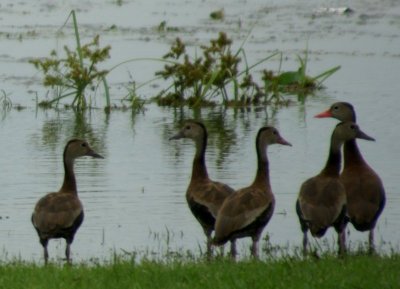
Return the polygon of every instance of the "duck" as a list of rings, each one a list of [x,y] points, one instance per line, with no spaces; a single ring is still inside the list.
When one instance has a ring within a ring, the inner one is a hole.
[[[212,254],[211,236],[214,230],[216,218],[224,200],[229,196],[234,193],[234,189],[227,185],[221,182],[211,180],[208,175],[205,158],[208,137],[208,133],[205,125],[200,121],[190,119],[185,121],[182,127],[170,140],[175,140],[185,138],[193,140],[195,144],[196,149],[193,161],[191,178],[186,191],[186,200],[190,210],[193,215],[200,224],[206,237],[206,243],[207,245],[206,254],[209,258]],[[236,250],[235,242],[231,242],[231,254],[235,254]]]
[[[251,237],[252,243],[250,250],[252,257],[258,259],[258,243],[263,230],[270,220],[273,214],[275,206],[275,199],[271,187],[269,172],[269,163],[267,155],[267,148],[269,145],[276,144],[291,146],[280,134],[276,128],[270,126],[266,126],[259,129],[256,137],[255,144],[257,156],[257,166],[256,175],[253,182],[247,187],[242,188],[226,198],[217,216],[213,241],[214,245],[219,246],[224,244],[228,241],[234,241],[239,238]]]
[[[378,174],[372,169],[364,159],[358,147],[355,138],[345,142],[343,150],[344,158],[344,166],[340,176],[340,180],[345,186],[347,198],[347,207],[349,220],[356,230],[362,232],[368,231],[368,249],[370,253],[375,252],[374,237],[374,230],[379,217],[384,209],[386,201],[386,196],[384,186],[382,181]],[[342,121],[351,121],[356,122],[356,114],[353,105],[347,102],[337,102],[331,105],[329,109],[314,116],[320,118],[332,117]]]
[[[331,136],[328,158],[325,166],[318,175],[310,178],[302,183],[296,203],[296,210],[303,235],[303,254],[306,255],[308,243],[307,232],[310,231],[312,236],[320,239],[325,233],[329,227],[334,227],[338,235],[338,245],[339,249],[338,254],[342,255],[346,252],[345,239],[345,229],[347,222],[347,200],[345,187],[339,177],[341,166],[341,148],[344,142],[353,139],[358,138],[373,141],[375,140],[366,134],[353,122],[341,122],[334,129]]]
[[[84,220],[84,212],[82,204],[78,196],[77,185],[74,172],[74,162],[77,157],[90,156],[94,158],[104,158],[94,151],[86,140],[74,138],[68,141],[64,149],[63,155],[64,173],[64,180],[62,185],[58,192],[48,193],[37,202],[34,208],[31,218],[32,223],[39,237],[39,241],[43,247],[45,264],[47,265],[49,257],[47,246],[50,239],[64,238],[66,242],[65,256],[68,264],[71,264],[70,253],[70,247],[74,239],[75,234]]]

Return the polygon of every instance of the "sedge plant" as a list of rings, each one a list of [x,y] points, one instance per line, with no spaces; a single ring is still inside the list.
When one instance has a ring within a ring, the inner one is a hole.
[[[110,97],[106,77],[109,71],[98,68],[98,64],[109,58],[111,46],[100,47],[98,34],[88,43],[81,46],[75,11],[71,11],[74,26],[76,45],[75,49],[64,46],[65,57],[60,57],[54,49],[50,54],[50,57],[39,59],[34,59],[30,61],[34,66],[44,74],[43,85],[52,88],[55,96],[50,100],[39,102],[40,106],[51,107],[58,104],[62,99],[69,98],[73,99],[69,105],[79,110],[83,110],[90,107],[89,96],[89,91],[95,91],[101,82],[104,86],[107,107],[110,107]]]
[[[251,70],[275,56],[280,56],[280,68],[282,63],[282,52],[276,52],[251,65],[248,64],[244,47],[245,40],[236,52],[232,52],[232,41],[224,32],[220,32],[218,38],[210,40],[210,44],[201,46],[202,55],[192,58],[186,50],[186,44],[178,37],[163,59],[169,61],[161,71],[157,71],[156,75],[171,82],[171,85],[159,93],[156,99],[160,105],[182,106],[180,105],[199,106],[214,104],[213,98],[219,96],[224,106],[236,106],[266,104],[274,104],[278,105],[286,103],[282,94],[298,94],[307,95],[322,87],[322,82],[338,70],[339,66],[330,69],[314,77],[308,76],[306,72],[308,57],[308,49],[304,58],[298,56],[299,68],[295,71],[282,72],[281,69],[276,73],[271,70],[264,69],[261,76],[261,85],[256,80]],[[240,65],[243,59],[244,68]]]

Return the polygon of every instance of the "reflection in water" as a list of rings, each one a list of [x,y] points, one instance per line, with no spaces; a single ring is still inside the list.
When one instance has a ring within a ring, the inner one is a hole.
[[[104,151],[106,147],[106,143],[105,143],[109,121],[109,114],[103,114],[101,119],[99,119],[98,114],[93,111],[79,111],[72,109],[66,110],[55,110],[43,111],[44,117],[41,133],[34,132],[31,136],[33,143],[37,144],[37,146],[41,148],[55,150],[61,144],[73,138],[79,138],[86,139],[91,144],[96,146],[98,150]]]
[[[246,108],[241,108],[227,109],[223,107],[217,107],[204,109],[198,108],[194,109],[182,108],[176,108],[172,110],[174,127],[172,129],[170,124],[165,124],[164,134],[165,138],[171,137],[171,131],[175,131],[179,130],[183,122],[188,119],[200,120],[206,125],[208,132],[208,145],[215,149],[216,159],[216,166],[221,169],[224,165],[224,159],[232,153],[238,145],[238,135],[242,135],[247,138],[262,126],[269,125],[275,126],[277,123],[276,117],[277,107],[272,107],[254,108],[250,107]],[[178,155],[180,155],[178,146],[175,146]]]

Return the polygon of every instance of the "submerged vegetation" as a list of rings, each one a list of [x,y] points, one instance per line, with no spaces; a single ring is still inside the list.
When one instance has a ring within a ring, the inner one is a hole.
[[[169,52],[159,59],[155,58],[150,60],[166,63],[163,69],[155,72],[156,79],[162,79],[168,83],[167,88],[156,94],[155,100],[159,105],[200,107],[209,105],[222,104],[226,106],[272,105],[279,106],[290,102],[284,95],[293,94],[301,96],[298,100],[303,100],[306,95],[311,94],[322,87],[322,82],[338,70],[339,66],[330,69],[314,77],[306,75],[308,56],[306,50],[305,57],[298,56],[299,68],[295,71],[281,71],[283,52],[276,52],[249,66],[243,46],[245,42],[234,52],[232,48],[233,42],[225,32],[220,32],[217,39],[210,39],[210,44],[200,46],[201,55],[193,57],[187,52],[186,44],[178,37],[172,45]],[[70,12],[73,20],[76,42],[75,50],[64,45],[65,58],[61,56],[54,50],[50,53],[50,57],[30,61],[44,76],[43,85],[52,89],[53,94],[50,100],[40,101],[39,105],[45,107],[56,107],[64,98],[71,98],[70,106],[79,110],[93,107],[94,97],[99,86],[103,84],[106,103],[105,108],[108,112],[112,107],[119,108],[115,105],[111,106],[111,98],[106,78],[111,70],[99,70],[97,66],[110,57],[111,46],[100,47],[98,34],[89,44],[81,45],[75,11]],[[137,83],[133,80],[126,88],[128,92],[124,98],[122,108],[143,109],[145,101],[137,95]],[[274,57],[280,57],[280,69],[276,72],[270,69],[260,69],[260,81],[252,74],[252,70]],[[222,12],[212,18],[219,18]],[[119,66],[130,61],[129,60],[113,67]]]

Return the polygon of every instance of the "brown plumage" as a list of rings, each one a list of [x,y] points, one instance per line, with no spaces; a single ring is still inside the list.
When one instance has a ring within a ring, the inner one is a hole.
[[[82,222],[84,217],[83,208],[77,193],[77,187],[74,172],[74,160],[79,157],[86,156],[90,156],[96,158],[104,158],[93,150],[85,140],[73,139],[66,144],[63,155],[64,170],[65,172],[64,181],[59,191],[47,194],[38,201],[34,209],[31,220],[39,236],[40,242],[44,249],[44,255],[45,265],[48,261],[48,252],[47,247],[49,239],[58,238],[64,238],[66,241],[66,251],[65,251],[67,262],[70,263],[70,246],[73,241],[75,234]]]
[[[291,144],[284,140],[276,129],[272,127],[262,127],[259,131],[256,138],[256,147],[258,167],[254,181],[250,186],[239,190],[225,200],[217,217],[213,242],[216,245],[221,245],[229,240],[234,241],[238,238],[247,237],[252,237],[252,242],[251,253],[253,257],[258,257],[258,242],[264,228],[268,223],[274,211],[275,201],[271,188],[269,176],[269,164],[267,156],[267,146],[276,143],[290,146]]]
[[[207,144],[208,134],[205,126],[200,122],[192,120],[187,120],[180,131],[170,139],[190,138],[195,142],[196,150],[193,162],[192,174],[190,182],[186,192],[186,199],[191,211],[202,227],[207,238],[207,255],[210,256],[212,252],[211,243],[211,235],[215,225],[215,220],[219,210],[225,198],[235,192],[232,188],[225,184],[211,180],[208,175],[205,160],[205,155]],[[235,242],[231,242],[231,255],[236,251]]]
[[[296,209],[303,234],[303,251],[306,255],[308,242],[307,235],[308,229],[314,237],[322,237],[328,228],[333,226],[338,234],[339,255],[346,252],[345,241],[345,234],[344,230],[346,225],[346,194],[345,187],[339,179],[339,175],[341,166],[341,147],[345,141],[352,139],[359,138],[370,140],[374,140],[362,132],[356,124],[352,122],[345,122],[337,125],[332,134],[328,159],[325,166],[319,174],[309,179],[302,184],[296,204]]]
[[[377,221],[384,208],[386,199],[385,195],[385,191],[381,180],[377,173],[369,166],[362,156],[359,150],[355,139],[344,142],[344,167],[340,179],[345,186],[347,197],[348,214],[351,222],[357,231],[369,231],[369,249],[371,253],[374,252],[374,229]],[[356,122],[356,114],[354,108],[350,103],[342,102],[336,102],[328,110],[317,115],[318,118],[327,117],[332,117],[342,121],[351,121]]]

